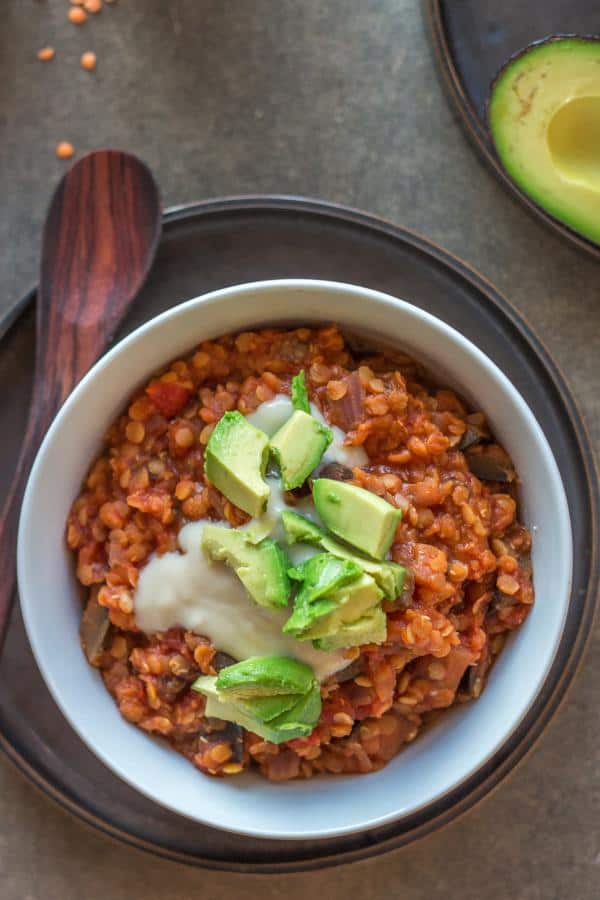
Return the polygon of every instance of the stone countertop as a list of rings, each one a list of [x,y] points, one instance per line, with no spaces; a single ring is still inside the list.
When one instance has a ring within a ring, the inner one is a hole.
[[[166,206],[218,195],[273,192],[314,196],[368,210],[421,232],[462,257],[498,286],[528,319],[566,373],[598,444],[600,436],[600,311],[597,264],[561,241],[517,206],[479,162],[452,115],[438,83],[419,5],[413,0],[244,0],[119,0],[79,28],[67,23],[68,0],[4,0],[0,17],[0,183],[3,213],[0,222],[0,314],[28,288],[36,276],[40,228],[52,188],[66,166],[53,156],[58,140],[71,140],[79,154],[99,146],[114,145],[141,155],[156,172]],[[296,899],[310,891],[327,898],[401,896],[405,900],[440,896],[465,900],[593,900],[600,889],[600,642],[598,625],[589,652],[566,702],[546,733],[511,779],[462,819],[406,849],[367,862],[306,875],[281,878],[244,877],[244,897]],[[2,900],[117,900],[207,897],[231,900],[242,893],[240,877],[193,870],[151,858],[93,833],[36,793],[2,760],[0,764],[0,879]],[[92,74],[78,67],[81,52],[95,50],[99,64]],[[35,51],[50,43],[58,52],[52,63],[39,63]]]

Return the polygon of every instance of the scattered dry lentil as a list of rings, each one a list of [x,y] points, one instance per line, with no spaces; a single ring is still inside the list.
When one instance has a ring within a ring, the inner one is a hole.
[[[74,149],[73,145],[69,142],[65,141],[58,142],[56,149],[56,156],[60,159],[64,160],[72,157],[74,153]]]
[[[73,24],[80,25],[84,23],[87,19],[87,14],[85,10],[81,7],[75,6],[70,9],[68,15],[69,21]]]
[[[83,53],[80,60],[81,66],[86,70],[90,71],[96,68],[97,58],[95,52],[88,51]]]
[[[55,55],[55,49],[49,46],[40,49],[37,53],[37,58],[41,61],[49,61],[53,59]]]

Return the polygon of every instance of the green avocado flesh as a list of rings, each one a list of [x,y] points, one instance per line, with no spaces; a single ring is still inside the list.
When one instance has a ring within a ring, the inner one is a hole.
[[[335,649],[363,644],[363,630],[359,623],[366,617],[368,635],[367,642],[384,641],[386,635],[385,616],[379,607],[383,594],[372,577],[366,574],[351,560],[341,560],[327,553],[314,556],[295,569],[289,570],[290,577],[302,583],[294,602],[294,611],[282,629],[299,640],[312,640],[318,649]],[[384,627],[372,628],[373,618],[378,610],[382,614]]]
[[[252,530],[236,530],[216,525],[206,524],[202,534],[202,549],[212,560],[223,561],[234,570],[253,600],[260,606],[274,608],[286,606],[290,595],[291,587],[287,572],[289,562],[283,550],[275,540],[265,539],[256,544],[252,543],[254,536]]]
[[[264,475],[269,456],[269,439],[263,432],[256,428],[238,411],[225,413],[214,428],[206,447],[204,459],[206,476],[224,495],[232,503],[253,517],[258,517],[265,511],[270,492],[268,485],[264,480]]]
[[[321,528],[302,516],[290,510],[282,512],[282,520],[288,544],[292,545],[296,543],[310,543],[318,546],[339,558],[352,560],[365,572],[373,577],[377,584],[383,591],[386,598],[390,600],[394,600],[401,595],[404,587],[406,570],[402,565],[389,561],[377,561],[364,557],[332,538]]]
[[[220,696],[223,702],[232,702],[244,714],[258,721],[267,723],[276,719],[293,707],[304,697],[300,694],[289,694],[260,697],[254,697],[249,699],[237,698],[232,698],[221,691]]]
[[[283,656],[264,656],[262,657],[252,657],[222,669],[217,678],[217,689],[229,698],[235,697],[247,698],[271,696],[281,694],[305,694],[314,684],[314,674],[309,666],[291,658]]]
[[[532,46],[506,65],[492,86],[488,108],[489,126],[497,152],[504,167],[520,188],[549,213],[589,239],[600,244],[600,40],[566,37],[551,39]]]
[[[292,378],[291,387],[291,396],[293,408],[310,414],[310,404],[305,381],[305,374],[303,369],[298,375]]]
[[[299,604],[313,603],[317,600],[330,595],[344,585],[357,580],[362,575],[362,570],[357,564],[350,560],[342,560],[328,553],[314,555],[296,568],[289,569],[289,577],[301,583],[296,599]]]
[[[321,711],[321,699],[319,685],[314,685],[306,695],[298,698],[295,695],[270,699],[280,703],[279,713],[267,720],[261,717],[260,710],[265,708],[258,703],[266,698],[244,701],[228,700],[217,690],[215,677],[202,676],[192,685],[192,689],[204,694],[206,698],[205,715],[238,724],[266,740],[277,744],[310,735],[318,722]],[[277,705],[272,705],[271,712],[275,711]]]
[[[330,479],[316,479],[312,484],[313,498],[316,509],[325,526],[336,535],[368,555],[381,560],[388,552],[394,537],[396,527],[401,517],[401,511],[370,491],[351,484]]]
[[[314,648],[326,651],[332,651],[343,648],[369,644],[380,644],[386,640],[387,632],[387,618],[383,610],[377,608],[369,614],[351,623],[339,624],[336,631],[333,635],[313,639]]]
[[[207,716],[234,722],[269,741],[278,743],[309,735],[319,720],[321,709],[320,687],[309,667],[288,657],[273,656],[252,658],[225,668],[216,677],[202,676],[193,683],[192,689],[204,694],[207,698],[205,712]]]
[[[318,464],[333,438],[332,432],[309,414],[301,410],[296,410],[288,420],[272,438],[270,443],[271,451],[280,469],[284,491],[289,491],[301,486]]]

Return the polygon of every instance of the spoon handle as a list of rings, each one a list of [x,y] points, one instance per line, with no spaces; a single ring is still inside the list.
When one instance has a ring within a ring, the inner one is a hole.
[[[19,512],[28,476],[35,456],[48,427],[60,405],[60,398],[55,404],[41,402],[38,391],[34,390],[34,395],[23,442],[10,490],[2,508],[0,516],[0,571],[2,575],[0,582],[0,650],[2,649],[11,613],[16,584],[16,553]]]
[[[114,150],[99,150],[89,154],[73,165],[60,182],[52,198],[44,226],[39,290],[37,298],[36,355],[33,396],[27,428],[11,489],[0,515],[0,652],[5,637],[15,592],[18,515],[28,475],[38,449],[52,420],[62,404],[83,376],[103,353],[144,281],[153,260],[161,230],[160,198],[152,174],[142,162],[130,154]]]

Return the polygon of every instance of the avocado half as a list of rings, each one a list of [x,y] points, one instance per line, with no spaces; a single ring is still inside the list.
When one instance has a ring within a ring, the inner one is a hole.
[[[589,239],[600,244],[600,38],[570,35],[551,37],[529,46],[508,61],[493,81],[488,102],[488,124],[497,153],[504,168],[521,189],[553,216]]]

